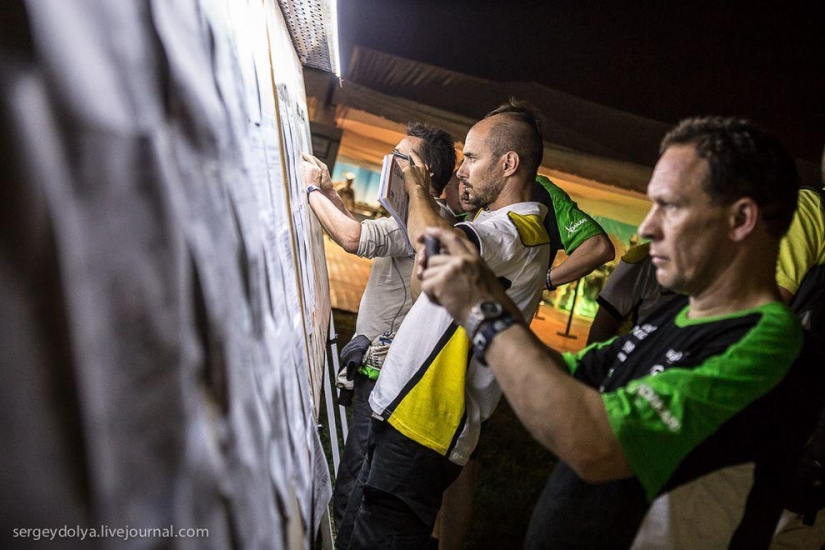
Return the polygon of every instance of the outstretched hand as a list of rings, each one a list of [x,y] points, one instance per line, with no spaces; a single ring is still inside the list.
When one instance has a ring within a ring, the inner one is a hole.
[[[425,254],[424,247],[420,246],[416,259],[416,274],[422,282],[422,290],[433,302],[446,308],[456,321],[463,324],[471,307],[480,300],[496,300],[521,319],[521,313],[506,295],[503,288],[494,274],[487,266],[472,243],[460,232],[450,229],[427,227],[424,234],[438,239],[441,245],[441,253],[430,257],[425,265]],[[423,243],[423,236],[418,240]]]
[[[334,189],[328,168],[325,164],[315,157],[306,153],[302,153],[302,159],[301,166],[305,188],[315,184],[320,187],[324,192],[333,190]]]

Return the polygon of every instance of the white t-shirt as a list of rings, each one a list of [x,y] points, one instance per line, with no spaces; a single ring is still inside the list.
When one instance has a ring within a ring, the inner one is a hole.
[[[356,254],[361,257],[374,258],[370,273],[359,307],[355,333],[365,336],[371,341],[386,331],[394,332],[398,329],[413,304],[409,287],[409,282],[415,259],[408,255],[406,244],[407,240],[406,236],[393,218],[387,217],[374,220],[367,220],[361,223],[361,234]]]

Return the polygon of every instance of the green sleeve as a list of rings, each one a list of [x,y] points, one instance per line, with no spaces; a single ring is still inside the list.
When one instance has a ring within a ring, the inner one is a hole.
[[[576,202],[572,200],[566,192],[544,176],[539,175],[536,181],[544,187],[550,195],[555,214],[563,249],[569,255],[584,242],[593,236],[605,233],[602,226],[587,214],[580,210]]]

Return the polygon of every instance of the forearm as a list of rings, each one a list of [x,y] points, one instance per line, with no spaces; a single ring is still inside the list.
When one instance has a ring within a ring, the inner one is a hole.
[[[608,237],[602,233],[592,237],[584,242],[570,254],[565,261],[551,270],[551,278],[553,286],[558,286],[584,277],[600,266],[614,258],[615,252],[614,248]]]
[[[338,193],[333,188],[328,190],[322,190],[323,195],[342,213],[349,218],[353,220],[357,221],[353,214],[347,209],[342,199]]]
[[[348,252],[353,254],[357,251],[361,233],[361,224],[347,211],[338,195],[333,189],[329,191],[315,191],[308,195],[309,204],[315,215],[332,239]]]
[[[419,238],[423,233],[425,228],[429,226],[436,226],[444,228],[449,228],[453,227],[440,215],[440,208],[431,195],[422,186],[416,186],[409,195],[409,209],[407,227],[409,238],[411,243],[417,243]]]
[[[524,325],[516,325],[499,334],[488,348],[486,358],[515,413],[534,438],[568,464],[586,481],[598,482],[629,477],[632,473],[617,440],[610,427],[600,393],[569,376],[563,359],[559,353],[546,347]]]
[[[410,283],[410,289],[411,297],[413,301],[417,300],[420,295],[422,291],[422,285],[420,279],[416,276],[415,271],[411,274]]]

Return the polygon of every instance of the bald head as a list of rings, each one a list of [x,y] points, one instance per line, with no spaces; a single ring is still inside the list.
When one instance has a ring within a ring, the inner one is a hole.
[[[519,157],[520,169],[524,171],[526,178],[531,180],[535,178],[543,156],[543,142],[540,119],[535,111],[528,103],[515,100],[511,98],[507,103],[488,113],[479,124],[486,123],[489,127],[488,139],[494,157],[499,157],[509,151],[515,151]]]

